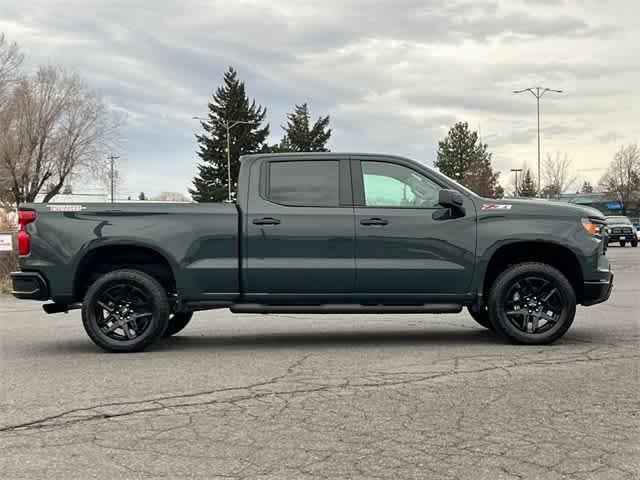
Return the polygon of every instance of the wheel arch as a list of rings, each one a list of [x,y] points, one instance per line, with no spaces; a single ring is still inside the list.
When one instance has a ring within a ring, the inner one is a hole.
[[[501,272],[511,265],[524,262],[539,262],[547,264],[556,268],[567,277],[574,290],[578,303],[581,303],[583,291],[583,272],[577,255],[569,247],[550,241],[528,240],[526,241],[514,241],[500,245],[491,252],[484,264],[484,268],[480,273],[481,282],[478,289],[483,301],[487,300],[490,287]]]
[[[99,245],[85,251],[76,264],[73,275],[73,297],[75,301],[80,301],[91,284],[101,275],[120,268],[138,269],[154,277],[170,292],[176,292],[176,269],[169,256],[156,247],[145,244],[135,243],[111,243]]]

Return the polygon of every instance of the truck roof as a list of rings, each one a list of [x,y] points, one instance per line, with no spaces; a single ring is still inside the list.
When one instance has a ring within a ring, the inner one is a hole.
[[[404,160],[406,161],[410,159],[396,155],[376,153],[356,152],[285,152],[281,153],[259,153],[242,155],[239,160],[248,159],[262,158],[266,157],[270,158],[287,157],[295,157],[301,160],[312,158],[316,160],[342,158],[359,156],[357,157],[380,158],[384,158],[388,159],[392,158]]]

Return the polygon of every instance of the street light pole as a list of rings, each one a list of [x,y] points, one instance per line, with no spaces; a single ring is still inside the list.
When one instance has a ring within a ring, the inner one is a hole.
[[[119,156],[111,155],[107,158],[110,160],[110,191],[111,203],[114,203],[114,162],[115,160],[120,158]]]
[[[521,173],[523,169],[521,168],[517,168],[515,169],[511,169],[511,172],[515,172],[515,195],[517,198],[519,194],[518,189],[518,174],[520,171]]]
[[[546,92],[562,93],[562,90],[551,89],[544,87],[532,87],[526,89],[513,91],[513,93],[517,94],[526,92],[530,92],[536,98],[537,102],[537,140],[538,182],[538,196],[541,191],[541,165],[540,142],[540,100]]]
[[[236,126],[242,124],[253,124],[256,122],[250,121],[243,121],[239,120],[235,121],[231,121],[227,119],[213,119],[218,121],[224,125],[226,130],[227,160],[228,186],[228,197],[227,201],[231,203],[232,189],[231,159],[230,150],[230,130]],[[192,118],[202,121],[206,121],[206,119],[202,117],[198,116],[193,116]]]

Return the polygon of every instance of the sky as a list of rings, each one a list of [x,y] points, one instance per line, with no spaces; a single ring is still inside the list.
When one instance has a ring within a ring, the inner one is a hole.
[[[89,89],[102,96],[111,110],[124,118],[119,154],[124,180],[120,195],[169,191],[188,192],[198,161],[194,136],[201,127],[192,117],[206,114],[207,104],[230,64],[246,84],[248,95],[267,108],[272,143],[280,139],[286,114],[297,103],[308,102],[313,116],[330,115],[333,132],[329,145],[333,151],[356,151],[398,154],[432,165],[439,142],[456,121],[466,121],[490,147],[495,170],[501,171],[501,183],[509,188],[514,180],[510,168],[536,167],[536,102],[532,94],[512,94],[513,90],[539,86],[563,90],[562,94],[547,93],[541,100],[542,156],[567,153],[580,180],[598,181],[620,145],[640,141],[640,30],[637,26],[640,4],[637,0],[469,0],[344,0],[180,1],[0,0],[0,29],[26,53],[26,69],[53,62],[80,73]]]

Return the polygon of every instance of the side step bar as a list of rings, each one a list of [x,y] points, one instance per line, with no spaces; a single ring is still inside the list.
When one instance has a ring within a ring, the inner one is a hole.
[[[300,305],[275,305],[253,304],[246,303],[244,304],[235,304],[230,307],[231,312],[236,313],[277,313],[316,314],[320,313],[331,314],[385,313],[404,313],[408,314],[431,313],[459,313],[462,309],[462,305],[458,304],[431,304],[409,305],[376,305],[342,304]]]

